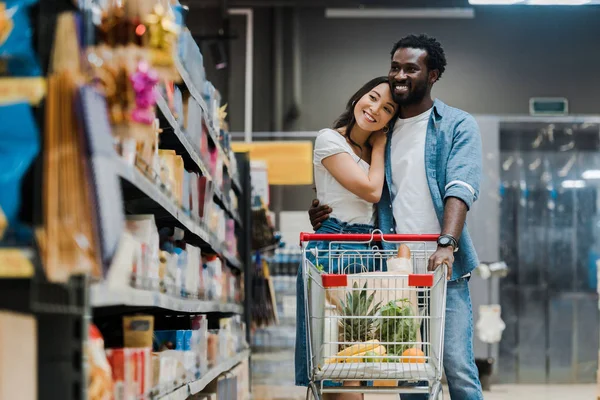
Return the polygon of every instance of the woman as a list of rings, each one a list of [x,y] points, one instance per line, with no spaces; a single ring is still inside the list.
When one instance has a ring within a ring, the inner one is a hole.
[[[351,97],[344,112],[335,123],[334,129],[322,129],[315,142],[314,153],[315,180],[318,200],[322,203],[330,205],[334,210],[330,216],[317,231],[317,233],[371,233],[374,229],[375,215],[374,204],[378,202],[382,193],[384,181],[384,156],[389,124],[396,114],[398,106],[393,102],[387,77],[378,77],[368,82]],[[306,327],[302,267],[298,271],[297,290],[297,328],[295,365],[296,369],[296,385],[307,386],[309,382],[307,359]],[[343,250],[365,250],[368,245],[359,243],[351,244],[332,244],[320,242],[309,244],[308,248],[315,248],[319,250],[317,260],[311,259],[315,264],[322,266],[325,271],[336,273],[342,267],[345,273],[361,272],[350,268],[353,263],[346,260],[340,266],[336,259],[329,264],[327,254],[328,249]],[[327,397],[331,399],[361,399],[362,395],[347,394]]]

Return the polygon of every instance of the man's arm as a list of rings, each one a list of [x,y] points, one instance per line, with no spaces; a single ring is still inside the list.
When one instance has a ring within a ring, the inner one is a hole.
[[[461,236],[465,221],[468,209],[467,205],[461,200],[454,197],[450,197],[445,201],[443,224],[441,235],[445,234],[450,235],[458,241]],[[452,246],[446,247],[438,247],[436,251],[430,258],[428,265],[428,270],[435,270],[439,265],[446,264],[448,267],[448,279],[450,279],[452,272],[452,267],[454,260],[454,250]]]
[[[451,235],[458,242],[461,236],[467,213],[478,197],[482,170],[482,150],[480,133],[476,122],[472,116],[468,115],[455,128],[452,147],[448,161],[446,173],[447,184],[445,188],[443,222],[441,234]],[[454,261],[454,250],[452,246],[446,247],[438,247],[437,251],[430,258],[428,267],[431,271],[443,264],[448,265],[448,280],[452,274],[452,265]]]
[[[330,207],[326,205],[320,205],[319,199],[314,199],[308,212],[310,220],[312,226],[315,231],[320,228],[322,223],[329,218],[329,214],[333,211]]]

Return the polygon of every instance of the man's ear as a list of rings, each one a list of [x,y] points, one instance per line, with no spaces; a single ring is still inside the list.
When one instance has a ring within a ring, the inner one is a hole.
[[[429,71],[429,81],[430,85],[433,85],[439,78],[439,71],[436,69]]]

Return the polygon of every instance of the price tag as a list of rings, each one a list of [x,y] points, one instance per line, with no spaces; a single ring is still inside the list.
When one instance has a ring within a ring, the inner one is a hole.
[[[0,278],[31,278],[34,274],[34,266],[21,250],[17,249],[3,248],[5,249],[0,249]]]

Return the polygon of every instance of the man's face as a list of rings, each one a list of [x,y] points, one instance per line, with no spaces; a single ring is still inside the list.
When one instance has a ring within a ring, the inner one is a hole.
[[[392,91],[392,96],[395,102],[402,106],[407,106],[417,104],[421,102],[427,94],[431,86],[437,78],[437,71],[430,72],[427,68],[426,63],[427,52],[421,49],[407,48],[400,48],[394,54],[388,76]]]

